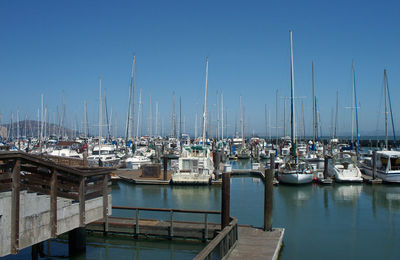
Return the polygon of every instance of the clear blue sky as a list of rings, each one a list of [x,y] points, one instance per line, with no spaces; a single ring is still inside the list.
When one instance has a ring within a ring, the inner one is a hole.
[[[376,132],[379,117],[379,130],[383,130],[383,68],[388,70],[396,127],[399,127],[400,64],[399,41],[400,37],[399,4],[394,1],[286,1],[0,1],[0,78],[2,123],[8,122],[12,112],[19,110],[21,120],[27,114],[30,119],[35,119],[42,92],[51,117],[61,105],[61,96],[64,89],[67,108],[67,118],[82,122],[83,101],[87,99],[90,123],[97,126],[98,79],[101,74],[109,108],[113,106],[113,118],[117,117],[119,130],[123,129],[128,103],[128,89],[133,52],[136,53],[136,104],[140,87],[143,91],[144,133],[147,128],[150,91],[154,102],[158,101],[164,123],[165,133],[169,133],[172,95],[175,90],[177,100],[182,97],[182,114],[186,117],[186,131],[193,131],[195,111],[199,114],[199,125],[202,108],[205,78],[205,57],[209,56],[209,112],[215,120],[216,91],[223,92],[225,108],[228,112],[228,134],[233,131],[235,114],[239,113],[239,96],[242,95],[246,113],[246,132],[265,133],[264,104],[270,109],[273,126],[275,119],[275,92],[278,88],[280,97],[290,95],[289,58],[289,29],[294,30],[295,93],[306,98],[297,100],[297,118],[301,116],[300,103],[303,99],[307,134],[311,132],[311,61],[315,60],[316,90],[324,135],[328,134],[331,123],[331,111],[335,106],[335,92],[339,90],[339,129],[342,134],[351,131],[350,112],[345,106],[351,106],[351,63],[354,58],[355,64],[361,134]],[[282,126],[283,99],[279,98],[279,125]]]

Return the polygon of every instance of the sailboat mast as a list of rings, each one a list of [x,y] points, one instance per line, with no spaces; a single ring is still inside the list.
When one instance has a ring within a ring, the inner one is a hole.
[[[149,136],[151,139],[152,135],[152,120],[153,122],[152,117],[152,94],[150,91],[150,97],[149,104],[150,102],[149,111]]]
[[[354,142],[354,110],[356,105],[354,99],[355,101],[355,89],[354,91],[355,86],[354,71],[354,61],[352,61],[352,90],[353,98],[352,109],[351,107],[352,111],[352,136],[351,141],[352,139],[352,145]]]
[[[182,129],[182,112],[181,107],[182,109],[181,104],[181,95],[179,98],[179,127],[178,134],[178,138],[181,139]]]
[[[194,135],[195,140],[196,139],[198,134],[197,129],[197,111],[195,114],[195,124]]]
[[[243,123],[244,119],[242,104],[242,98],[240,95],[240,110],[241,116],[240,120],[241,124],[241,132],[242,142],[242,146],[244,146],[244,121]]]
[[[267,138],[268,134],[268,125],[267,110],[267,106],[266,103],[264,107],[265,119],[264,117],[265,121],[265,138]]]
[[[175,137],[176,133],[175,128],[175,94],[173,90],[173,95],[172,110],[172,118],[171,135],[173,137]]]
[[[302,128],[303,132],[302,135],[304,141],[305,138],[305,122],[304,115],[303,100],[301,104],[302,121]]]
[[[99,104],[98,121],[99,125],[98,128],[98,132],[99,138],[98,142],[99,148],[99,161],[100,159],[101,150],[101,146],[102,128],[102,89],[101,91],[102,85],[102,79],[100,75],[99,82]]]
[[[392,129],[393,135],[393,140],[395,146],[396,144],[396,135],[394,126],[393,115],[391,103],[390,93],[388,84],[387,75],[386,73],[386,87],[388,98],[389,107],[391,116]]]
[[[224,118],[223,114],[224,116],[223,101],[223,92],[221,92],[221,138],[223,141],[224,137]]]
[[[388,132],[387,117],[388,113],[387,108],[387,91],[386,87],[387,83],[386,73],[386,69],[384,69],[384,93],[385,111],[385,149],[388,150]]]
[[[88,137],[87,130],[87,103],[85,99],[84,102],[84,137],[86,138]]]
[[[294,105],[295,107],[294,100],[294,74],[293,55],[293,43],[292,30],[289,31],[290,35],[290,61],[291,87],[291,129],[292,149],[293,147],[292,151],[293,155],[296,155],[296,146],[295,127],[295,114]]]
[[[357,98],[355,86],[355,78],[354,69],[353,70],[353,82],[354,100],[355,105],[356,123],[356,141],[357,139],[356,149],[357,159],[359,155],[359,132],[358,115],[358,109]],[[354,68],[354,66],[352,67]]]
[[[131,125],[132,133],[132,139],[134,142],[135,132],[135,54],[133,55],[132,76],[132,88],[131,93],[132,103],[131,101],[132,107],[132,112],[131,116],[132,120],[132,127]]]
[[[314,61],[312,61],[312,110],[313,128],[313,144],[315,144],[316,134],[316,121],[315,114],[316,116],[315,107],[315,93],[314,76]]]
[[[278,146],[278,88],[276,91],[276,127],[275,125],[276,129],[276,146]]]
[[[336,91],[336,108],[335,119],[334,138],[337,138],[337,132],[338,116],[338,91]]]
[[[137,131],[137,137],[140,137],[141,133],[140,129],[141,119],[142,102],[141,98],[142,96],[142,89],[140,89],[139,96],[139,101],[138,114]]]
[[[217,119],[216,124],[217,127],[216,136],[217,141],[220,137],[220,127],[219,122],[220,118],[219,109],[219,100],[218,89],[216,92],[216,110],[217,110],[216,112],[217,116],[216,114]]]
[[[206,73],[205,90],[205,99],[204,103],[203,118],[203,137],[202,135],[203,146],[205,145],[206,135],[206,130],[207,112],[207,96],[208,78],[208,57],[206,57]]]
[[[158,105],[158,101],[156,101],[155,104],[156,111],[155,118],[155,134],[157,138],[159,135],[159,131],[158,116],[159,110]]]

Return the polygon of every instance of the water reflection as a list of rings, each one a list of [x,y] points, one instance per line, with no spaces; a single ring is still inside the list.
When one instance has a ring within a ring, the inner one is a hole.
[[[384,209],[390,212],[400,213],[400,186],[390,185],[374,185],[370,187],[372,188],[364,189],[363,193],[367,195],[371,201],[372,207],[375,214],[378,209]]]
[[[278,192],[279,196],[283,198],[285,202],[285,204],[289,207],[304,207],[312,196],[313,194],[313,188],[308,185],[294,186],[282,185],[277,187]]]
[[[354,205],[356,204],[358,199],[361,194],[363,187],[363,185],[355,184],[354,185],[350,184],[342,184],[340,185],[335,185],[334,189],[332,189],[332,197],[335,203],[339,204],[350,205]]]

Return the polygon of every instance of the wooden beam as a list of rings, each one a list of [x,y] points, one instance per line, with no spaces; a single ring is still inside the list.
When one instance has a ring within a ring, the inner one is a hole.
[[[11,212],[11,253],[14,254],[18,253],[19,247],[19,221],[20,215],[19,217],[20,211],[20,171],[21,159],[16,159],[15,162],[12,173],[12,189]]]
[[[51,237],[56,239],[57,235],[57,172],[53,167],[52,172],[50,184],[50,219]]]

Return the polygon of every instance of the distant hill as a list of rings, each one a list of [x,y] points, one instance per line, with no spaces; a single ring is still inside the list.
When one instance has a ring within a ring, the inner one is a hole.
[[[37,137],[40,132],[41,126],[41,122],[33,120],[24,120],[19,122],[15,122],[11,124],[6,124],[0,125],[5,128],[7,133],[7,136],[15,138],[18,136],[18,130],[19,132],[19,136]],[[45,131],[47,136],[55,135],[56,136],[62,135],[72,137],[70,136],[75,136],[79,135],[79,131],[74,131],[68,128],[62,128],[55,124],[46,124],[46,129]],[[18,129],[19,124],[19,131]]]

